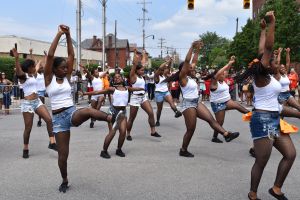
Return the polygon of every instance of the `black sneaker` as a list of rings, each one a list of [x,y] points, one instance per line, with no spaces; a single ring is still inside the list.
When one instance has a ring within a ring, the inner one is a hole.
[[[116,151],[116,155],[120,156],[121,157],[125,157],[125,153],[120,149],[117,149]]]
[[[69,189],[68,182],[64,182],[60,185],[59,190],[59,192],[67,193],[65,192]]]
[[[156,132],[152,134],[151,132],[151,136],[156,137],[161,137],[161,135],[160,135]]]
[[[160,122],[158,120],[155,125],[155,126],[159,127],[157,126],[160,126]]]
[[[217,137],[213,137],[211,141],[215,143],[222,143],[224,142]]]
[[[195,156],[191,153],[187,151],[182,151],[184,150],[180,149],[179,155],[185,157],[193,157]]]
[[[56,143],[51,143],[53,144],[49,143],[48,148],[53,150],[56,151],[57,151],[57,147]]]
[[[37,122],[37,127],[41,127],[42,122],[40,121]]]
[[[181,112],[177,110],[175,113],[175,118],[178,118],[182,116],[182,113]]]
[[[23,150],[23,158],[25,159],[29,158],[29,150]]]
[[[288,200],[287,196],[286,198],[284,194],[285,193],[283,193],[279,195],[274,192],[273,188],[270,188],[269,191],[270,196],[271,195],[278,200]]]
[[[129,134],[126,138],[128,141],[132,141],[132,138]]]
[[[239,132],[228,132],[228,135],[226,136],[224,136],[226,142],[229,142],[233,140],[239,136]]]
[[[110,159],[111,157],[108,153],[108,152],[103,150],[102,152],[101,150],[100,156],[106,159]]]
[[[253,147],[249,149],[249,154],[253,157],[255,158],[256,157],[255,152]]]
[[[90,123],[90,128],[94,128],[94,122],[92,120]]]

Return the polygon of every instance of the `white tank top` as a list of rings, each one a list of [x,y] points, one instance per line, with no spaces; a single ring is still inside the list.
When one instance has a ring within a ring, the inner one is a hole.
[[[127,106],[128,102],[128,98],[129,94],[128,89],[127,89],[123,91],[115,89],[115,90],[112,96],[113,96],[113,106]]]
[[[132,87],[137,88],[145,88],[145,80],[143,78],[139,78],[138,75],[136,81],[133,85],[132,83]],[[143,94],[146,92],[144,91],[134,91],[133,94]]]
[[[289,78],[287,77],[289,76],[283,75],[285,76],[281,76],[279,82],[280,82],[282,89],[281,87],[281,92],[286,92],[290,90],[289,88],[290,82]]]
[[[24,96],[26,97],[34,93],[37,93],[37,81],[35,77],[33,75],[32,77],[28,76],[27,72],[26,75],[26,80],[22,85],[23,90],[24,92]]]
[[[229,87],[225,81],[224,81],[221,83],[220,84],[218,80],[217,83],[217,89],[215,91],[211,91],[210,96],[210,102],[217,103],[224,103],[231,99],[231,97],[229,91]]]
[[[45,89],[45,85],[44,76],[43,72],[42,74],[37,73],[36,82],[37,80],[37,91],[44,91]]]
[[[51,83],[46,87],[46,91],[50,99],[51,105],[52,110],[57,110],[57,109],[70,107],[74,105],[71,92],[71,87],[69,82],[67,78],[65,77],[62,84],[58,84],[56,80],[56,76],[54,74]]]
[[[254,93],[254,99],[253,97],[254,107],[255,109],[259,109],[269,111],[280,111],[280,106],[278,100],[278,96],[281,90],[281,84],[272,76],[271,75],[271,80],[269,84],[264,87],[256,87],[255,83],[253,83]]]
[[[180,86],[182,91],[183,97],[184,98],[188,99],[192,99],[199,98],[198,87],[197,83],[196,82],[196,81],[189,77],[187,77],[187,83],[185,87]]]
[[[98,77],[99,78],[94,77],[92,81],[92,86],[94,91],[104,90],[103,89],[103,80],[102,79]]]
[[[166,79],[165,76],[159,76],[159,83],[155,84],[156,86],[155,91],[158,92],[167,92],[168,90],[168,86],[167,82],[162,82]]]

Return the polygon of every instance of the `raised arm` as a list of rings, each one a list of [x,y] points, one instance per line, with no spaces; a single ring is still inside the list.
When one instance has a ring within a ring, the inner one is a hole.
[[[133,60],[133,65],[130,72],[130,80],[131,84],[135,83],[137,78],[136,72],[136,68],[140,60],[140,55],[138,55],[137,51],[135,48]]]
[[[155,83],[158,83],[159,81],[159,75],[161,70],[165,70],[163,69],[168,65],[169,61],[165,61],[167,62],[162,63],[159,68],[155,71],[154,75],[154,79]]]
[[[147,50],[143,50],[142,54],[142,58],[141,62],[143,66],[147,66],[148,62],[148,55],[146,51]]]
[[[215,79],[218,80],[220,79],[220,76],[224,74],[224,72],[229,70],[232,66],[232,65],[235,61],[235,56],[231,56],[231,57],[227,65],[226,65],[222,68],[219,70],[218,71],[215,75]]]
[[[258,54],[260,55],[264,53],[265,44],[266,38],[266,27],[267,25],[265,20],[263,18],[260,22],[261,31],[259,45],[259,50]]]
[[[266,13],[266,18],[267,16],[270,20],[270,22],[267,34],[266,33],[266,38],[265,42],[264,51],[261,61],[261,62],[265,68],[269,68],[270,66],[270,60],[272,56],[273,52],[274,41],[275,25],[275,20],[274,11],[270,11]]]
[[[68,75],[68,79],[70,79],[73,69],[75,53],[74,52],[72,41],[70,33],[70,30],[68,26],[61,25],[61,29],[62,29],[66,36],[67,44],[68,57],[67,59],[68,73],[67,71]]]
[[[44,74],[45,84],[46,87],[51,83],[52,77],[53,76],[52,67],[54,60],[54,55],[59,41],[61,37],[64,33],[61,28],[60,25],[57,33],[50,47],[47,55],[46,62],[44,70]]]
[[[275,64],[276,66],[277,67],[273,67],[273,71],[275,79],[279,81],[281,77],[280,70],[279,72],[280,68],[281,64],[280,65],[281,61],[281,58],[282,48],[279,48],[277,51],[277,55]]]
[[[92,76],[89,70],[87,70],[87,69],[84,65],[80,64],[79,63],[80,68],[81,68],[88,74],[86,75],[87,79],[90,79],[88,80],[92,81],[94,77]]]
[[[286,66],[285,64],[287,73],[289,72],[290,66],[290,48],[286,48],[285,51],[286,49]]]
[[[195,50],[195,54],[197,54],[198,56],[201,46],[200,41],[195,41],[197,42],[193,42],[192,45],[189,50],[186,56],[182,69],[179,74],[179,82],[182,87],[186,86],[187,82],[187,75],[189,71],[191,58],[192,58],[193,50]]]
[[[15,58],[16,72],[17,77],[22,80],[24,80],[22,81],[26,80],[26,76],[21,67],[19,60],[19,55],[17,51],[17,49],[13,48],[12,51]]]

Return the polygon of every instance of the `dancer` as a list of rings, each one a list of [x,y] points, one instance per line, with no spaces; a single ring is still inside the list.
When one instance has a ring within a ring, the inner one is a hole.
[[[103,90],[104,86],[102,78],[105,76],[106,72],[104,72],[100,74],[97,68],[91,70],[91,73],[87,70],[85,66],[81,65],[80,66],[83,70],[87,72],[86,78],[92,83],[93,91],[96,91]],[[104,96],[105,95],[93,95],[91,98],[91,107],[95,109],[100,110],[101,106],[105,99]],[[94,123],[95,119],[91,118],[90,127],[90,128],[94,128]]]
[[[37,85],[37,89],[38,95],[43,104],[45,104],[45,93],[46,91],[44,77],[44,68],[40,60],[39,63],[37,65],[37,70],[38,68],[36,76]],[[39,119],[36,126],[41,127],[42,121],[41,123],[41,118],[39,115]],[[45,56],[47,55],[46,51],[45,53],[44,51]]]
[[[160,137],[162,136],[158,134],[155,129],[155,122],[153,110],[151,105],[145,94],[145,91],[134,91],[130,99],[130,113],[129,118],[127,124],[127,140],[131,141],[132,139],[131,134],[131,130],[139,108],[141,106],[142,109],[147,113],[148,117],[148,122],[150,126],[151,132],[151,136],[156,137]],[[130,72],[130,82],[132,85],[132,87],[139,88],[144,88],[145,86],[145,81],[142,76],[144,75],[144,67],[141,63],[145,63],[146,56],[146,52],[144,50],[142,56],[142,60],[140,53],[138,53],[136,49],[134,55],[133,65]]]
[[[277,52],[278,52],[277,57],[277,69],[274,75],[274,76],[280,83],[282,87],[281,91],[278,97],[278,100],[281,104],[290,106],[300,111],[300,106],[299,102],[297,102],[295,98],[291,95],[289,85],[290,85],[290,81],[288,77],[288,73],[290,65],[290,48],[285,49],[286,51],[286,65],[280,64],[281,58],[282,48],[279,48]]]
[[[180,156],[189,157],[195,157],[192,153],[188,152],[188,146],[193,135],[196,127],[197,117],[204,120],[209,123],[212,128],[223,135],[227,143],[239,136],[239,132],[229,132],[224,129],[213,117],[205,105],[199,101],[199,96],[197,83],[190,77],[194,73],[195,69],[193,64],[190,64],[193,52],[194,50],[194,55],[192,63],[197,63],[198,55],[203,44],[201,41],[195,41],[192,45],[187,54],[184,62],[179,65],[179,71],[170,77],[165,80],[165,82],[169,82],[178,80],[182,91],[183,96],[182,107],[183,111],[182,112],[184,116],[186,127],[186,132],[183,138],[183,142],[179,154]]]
[[[50,100],[53,118],[53,129],[58,146],[58,163],[63,181],[59,188],[59,192],[66,192],[68,188],[67,165],[67,161],[69,153],[70,129],[73,126],[79,126],[84,122],[91,118],[101,121],[115,122],[112,116],[93,108],[84,108],[76,110],[72,97],[71,90],[70,80],[73,68],[74,58],[74,52],[69,27],[61,24],[57,33],[52,43],[48,52],[44,73],[46,90]],[[66,35],[68,56],[67,61],[63,58],[54,56],[58,43],[62,35]]]
[[[237,110],[242,113],[244,114],[249,112],[249,111],[238,103],[232,100],[229,91],[229,87],[225,81],[225,72],[227,72],[235,61],[235,57],[233,56],[232,56],[229,61],[227,65],[204,78],[204,80],[211,79],[210,90],[211,97],[210,98],[211,108],[214,113],[217,121],[222,127],[224,122],[225,116],[225,111],[228,110]],[[223,141],[218,138],[218,133],[215,129],[214,132],[213,137],[211,141],[217,143],[223,143]]]
[[[296,156],[296,151],[293,142],[288,134],[281,134],[279,129],[280,111],[282,115],[288,116],[290,112],[297,113],[291,109],[281,106],[278,102],[278,96],[281,90],[281,84],[271,75],[274,65],[274,60],[272,50],[274,43],[275,21],[274,11],[270,11],[266,13],[266,17],[270,21],[268,25],[268,33],[263,28],[260,40],[260,44],[265,43],[261,60],[255,59],[251,67],[247,69],[245,73],[236,79],[240,82],[246,79],[251,75],[254,79],[253,83],[254,91],[254,110],[251,118],[250,127],[253,140],[256,159],[251,171],[251,188],[248,197],[250,200],[257,199],[257,190],[265,167],[270,157],[273,145],[283,156],[283,157],[279,164],[275,181],[273,187],[268,190],[270,194],[277,199],[283,200],[287,199],[281,190],[283,184],[292,166]]]
[[[111,158],[111,157],[107,151],[110,144],[115,135],[117,129],[115,129],[118,127],[119,133],[118,146],[117,150],[116,151],[116,155],[120,156],[121,157],[125,157],[125,153],[123,153],[122,148],[126,135],[127,120],[126,113],[126,107],[128,103],[129,92],[140,91],[144,91],[144,88],[138,88],[126,87],[123,79],[121,75],[117,73],[117,74],[114,75],[114,84],[113,86],[103,90],[90,92],[84,92],[83,95],[89,95],[108,94],[112,94],[113,100],[113,102],[109,109],[109,113],[115,115],[123,115],[119,117],[118,117],[117,127],[113,128],[112,127],[111,123],[109,123],[109,132],[105,139],[103,147],[103,151],[102,149],[100,156],[107,159]]]
[[[24,144],[23,151],[23,158],[29,158],[29,140],[32,127],[33,123],[34,113],[38,114],[46,123],[49,139],[49,143],[48,148],[56,151],[57,149],[53,133],[53,129],[52,124],[51,117],[45,105],[41,101],[38,96],[36,76],[37,69],[34,61],[30,59],[26,59],[20,67],[19,59],[19,55],[15,47],[12,51],[15,58],[16,66],[16,73],[22,85],[24,93],[24,99],[21,105],[21,111],[23,114],[23,116],[25,127],[23,135]]]
[[[174,103],[171,95],[168,88],[168,83],[163,81],[170,75],[170,68],[172,61],[171,59],[166,62],[162,64],[161,65],[155,72],[154,78],[155,84],[155,98],[157,105],[157,117],[156,126],[160,126],[160,121],[161,113],[163,106],[164,100],[166,100],[168,102],[175,114],[175,118],[182,116],[182,113],[181,112],[177,110],[177,108]]]

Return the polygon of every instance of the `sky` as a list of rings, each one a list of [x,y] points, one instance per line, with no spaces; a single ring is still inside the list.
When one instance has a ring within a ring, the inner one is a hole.
[[[180,55],[183,60],[191,44],[194,40],[198,39],[200,34],[210,31],[215,32],[221,36],[232,39],[235,34],[236,28],[236,18],[239,18],[239,32],[246,23],[247,19],[251,17],[251,9],[246,10],[242,8],[242,0],[195,0],[195,10],[187,10],[187,0],[146,0],[150,4],[146,4],[147,13],[146,18],[152,19],[145,24],[146,36],[151,35],[155,36],[154,41],[151,36],[146,39],[146,49],[152,57],[157,57],[160,53],[159,37],[165,39],[163,46],[175,48]],[[70,26],[72,38],[76,40],[76,18],[77,0],[17,0],[13,1],[9,0],[2,0],[0,10],[0,35],[13,35],[51,42],[56,34],[58,25],[63,24]],[[136,19],[142,18],[142,4],[136,3],[145,1],[143,0],[107,0],[107,33],[114,33],[114,23],[117,19],[117,37],[120,39],[128,39],[130,43],[135,43],[142,47],[142,23]],[[102,17],[101,0],[82,0],[82,41],[93,36],[102,37]],[[167,52],[164,47],[163,54],[165,57]]]

